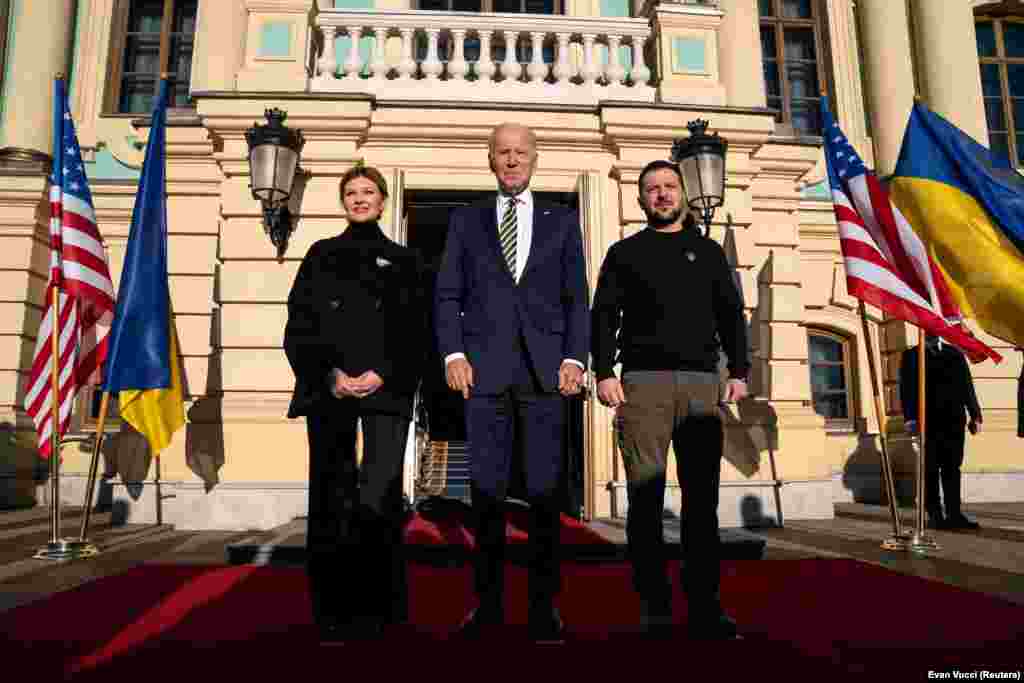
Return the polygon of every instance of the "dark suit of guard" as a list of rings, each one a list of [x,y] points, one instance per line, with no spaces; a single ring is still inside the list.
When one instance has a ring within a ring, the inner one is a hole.
[[[973,523],[964,524],[966,520],[961,510],[961,468],[964,457],[966,415],[974,422],[980,422],[982,418],[970,371],[963,353],[948,343],[937,344],[937,338],[928,338],[925,365],[926,411],[925,496],[924,505],[933,526],[973,527]],[[918,421],[918,347],[913,347],[903,351],[900,370],[900,394],[905,421]],[[941,480],[945,515],[939,497]]]
[[[308,569],[313,615],[318,626],[331,628],[361,620],[402,621],[406,615],[406,580],[400,548],[405,509],[402,493],[403,456],[426,343],[426,302],[422,300],[422,267],[417,253],[386,238],[375,223],[352,223],[341,235],[315,243],[304,258],[289,296],[284,348],[297,380],[288,417],[307,417],[310,458],[308,537]],[[334,398],[329,387],[332,367],[354,377],[372,369],[383,379],[382,387],[366,398]],[[356,462],[356,421],[361,419],[364,441],[361,467]]]
[[[566,358],[586,363],[589,346],[588,294],[578,213],[570,209],[534,201],[531,247],[520,280],[516,282],[502,253],[497,230],[496,198],[453,212],[436,288],[436,330],[441,358],[464,352],[473,369],[474,385],[466,405],[467,434],[471,451],[472,505],[477,524],[475,587],[483,611],[501,615],[505,532],[503,505],[509,482],[513,437],[517,431],[524,460],[527,501],[530,505],[528,536],[531,544],[529,574],[531,616],[547,612],[560,588],[558,545],[560,502],[557,491],[564,459],[566,409],[564,397],[558,392],[559,368]]]

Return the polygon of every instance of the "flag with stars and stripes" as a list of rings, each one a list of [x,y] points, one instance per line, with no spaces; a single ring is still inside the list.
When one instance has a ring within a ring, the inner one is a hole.
[[[962,316],[951,295],[942,273],[918,236],[901,213],[890,201],[888,192],[873,172],[869,171],[830,113],[826,102],[822,106],[826,161],[847,279],[847,290],[853,296],[880,309],[891,316],[911,323],[961,349],[975,363],[990,357],[999,362],[1002,357],[959,325]]]
[[[79,389],[86,384],[98,384],[102,379],[100,370],[107,354],[107,340],[114,311],[114,292],[103,242],[97,227],[94,209],[63,80],[55,81],[53,170],[50,180],[50,268],[43,320],[38,332],[35,353],[28,380],[24,407],[33,420],[37,431],[39,452],[45,458],[51,456],[52,410],[52,332],[56,318],[59,334],[59,404],[58,437],[63,436],[69,427],[73,405]],[[53,311],[53,288],[59,291],[59,312]]]

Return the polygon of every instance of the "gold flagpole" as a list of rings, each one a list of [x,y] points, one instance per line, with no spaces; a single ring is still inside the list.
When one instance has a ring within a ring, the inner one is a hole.
[[[110,392],[104,391],[102,395],[95,440],[85,492],[85,499],[83,509],[83,514],[78,541],[81,554],[95,555],[99,553],[99,549],[87,540],[87,536],[92,508],[93,495],[98,469],[98,462],[104,435],[104,431],[110,396]]]
[[[926,355],[925,330],[919,326],[918,365],[918,445],[916,480],[917,499],[916,520],[916,526],[910,541],[909,549],[915,553],[925,554],[930,551],[940,550],[940,546],[932,537],[926,534],[925,525],[925,476],[927,440],[926,435],[927,421],[926,406]]]
[[[890,510],[893,526],[893,534],[882,543],[882,548],[889,550],[907,550],[908,538],[903,533],[897,509],[894,481],[887,445],[887,421],[881,398],[878,378],[879,374],[876,365],[875,346],[869,328],[864,301],[858,298],[859,310],[868,358],[869,372],[872,386],[874,406],[879,429],[880,445],[883,479],[889,501]]]

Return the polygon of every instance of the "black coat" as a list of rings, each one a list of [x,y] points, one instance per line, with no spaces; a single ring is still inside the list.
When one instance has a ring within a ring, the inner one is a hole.
[[[288,298],[288,314],[283,347],[297,379],[287,417],[297,417],[341,403],[330,394],[329,375],[334,367],[353,377],[372,369],[383,379],[382,388],[364,399],[343,399],[358,402],[360,411],[411,416],[413,397],[418,386],[427,347],[428,303],[425,299],[422,261],[418,252],[389,240],[376,224],[353,224],[339,236],[314,243],[303,260]]]
[[[963,353],[951,345],[944,343],[941,350],[928,350],[926,361],[926,418],[928,431],[940,426],[964,425],[966,412],[973,420],[982,417],[968,365]],[[918,347],[911,347],[902,353],[900,372],[900,394],[905,421],[918,420]]]

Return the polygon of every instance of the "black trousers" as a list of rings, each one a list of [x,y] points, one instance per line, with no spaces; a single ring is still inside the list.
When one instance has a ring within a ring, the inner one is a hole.
[[[963,418],[946,418],[936,415],[933,419],[930,415],[927,426],[925,464],[925,507],[929,515],[940,519],[944,506],[946,517],[961,515],[961,468],[964,458],[966,427]],[[940,481],[942,490],[942,501],[945,505],[940,505]]]
[[[314,621],[320,625],[339,624],[362,618],[402,621],[407,617],[407,585],[404,559],[401,552],[402,533],[405,517],[402,493],[403,463],[410,420],[404,416],[377,414],[360,415],[355,399],[343,399],[340,404],[351,404],[327,413],[310,414],[307,418],[310,453],[309,505],[307,542],[309,587]],[[361,418],[364,441],[361,467],[356,462],[356,420]]]
[[[522,449],[526,501],[529,505],[529,595],[531,607],[547,608],[560,589],[559,543],[560,523],[560,499],[558,492],[563,462],[566,418],[565,399],[557,392],[542,392],[523,347],[518,358],[520,381],[499,394],[470,396],[466,403],[466,421],[471,453],[472,505],[476,526],[475,589],[484,608],[500,610],[503,598],[506,529],[504,503],[508,490],[515,446]]]

